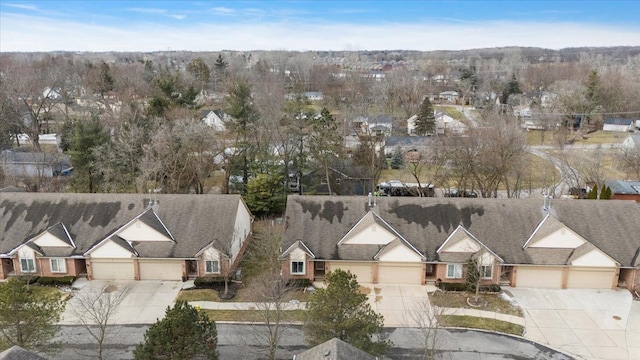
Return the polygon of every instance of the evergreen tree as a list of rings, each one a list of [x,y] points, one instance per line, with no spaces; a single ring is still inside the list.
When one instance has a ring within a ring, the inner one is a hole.
[[[383,328],[383,317],[372,310],[365,295],[360,292],[356,276],[340,269],[338,269],[327,274],[324,279],[327,288],[317,289],[311,296],[307,304],[307,319],[304,326],[305,336],[310,346],[314,346],[334,338],[342,340],[364,351],[377,356],[384,355],[391,345],[391,341],[385,340],[372,341],[372,335],[381,335]]]
[[[586,197],[586,199],[591,199],[591,200],[599,198],[598,197],[598,193],[597,184],[595,184],[588,193]]]
[[[173,308],[168,307],[164,318],[159,320],[148,329],[144,336],[144,342],[136,347],[134,354],[135,360],[146,360],[165,359],[180,360],[201,359],[218,360],[217,345],[217,333],[216,324],[204,313],[182,301],[177,301]]]
[[[109,133],[103,128],[97,116],[94,116],[89,119],[82,119],[74,121],[72,134],[69,143],[69,152],[74,170],[73,185],[76,191],[93,193],[98,191],[101,180],[101,171],[95,166],[96,154],[93,150],[110,141]]]
[[[227,124],[229,132],[235,136],[235,146],[239,154],[239,158],[233,160],[240,160],[238,165],[242,174],[242,184],[241,193],[245,194],[249,178],[249,174],[254,150],[253,142],[254,136],[255,126],[259,118],[259,114],[253,102],[251,95],[251,89],[249,84],[245,82],[239,82],[233,85],[226,99],[226,105],[225,112],[231,116],[234,120]]]
[[[112,76],[110,66],[106,62],[102,61],[100,67],[97,87],[98,93],[103,96],[106,93],[113,90],[115,86],[115,82]]]
[[[328,187],[329,194],[333,194],[329,172],[330,167],[337,159],[341,158],[342,148],[342,137],[338,131],[338,125],[336,120],[327,108],[322,108],[319,116],[316,116],[311,119],[311,134],[308,142],[311,155],[315,161],[318,168],[323,170]]]
[[[601,100],[601,84],[600,77],[597,71],[595,69],[590,72],[587,82],[586,87],[586,92],[585,96],[588,104],[589,110],[592,110],[600,104]]]
[[[435,116],[433,108],[431,103],[428,97],[425,97],[420,108],[415,121],[415,129],[414,131],[417,135],[424,136],[435,132],[436,128]]]
[[[200,88],[204,88],[210,80],[210,71],[209,67],[202,58],[199,57],[192,60],[187,66],[187,71],[201,84]]]
[[[391,165],[390,165],[392,169],[401,169],[404,165],[404,156],[400,147],[396,147],[392,156],[391,163]]]
[[[28,350],[39,352],[53,352],[58,349],[56,345],[50,343],[57,330],[57,324],[60,319],[60,315],[64,309],[64,302],[62,302],[60,293],[45,295],[36,292],[33,287],[13,277],[0,284],[0,344],[5,343],[19,346]]]
[[[512,74],[512,77],[503,91],[500,100],[501,104],[507,104],[508,101],[510,96],[516,94],[520,94],[521,92],[518,81],[516,78],[515,74]]]

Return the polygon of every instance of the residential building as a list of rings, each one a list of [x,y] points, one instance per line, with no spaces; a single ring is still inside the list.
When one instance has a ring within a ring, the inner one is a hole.
[[[480,264],[483,284],[505,284],[518,287],[551,288],[594,288],[609,289],[621,286],[631,289],[640,289],[640,281],[640,209],[633,201],[594,201],[518,199],[379,197],[373,201],[367,197],[289,196],[287,204],[283,251],[280,256],[283,273],[289,277],[319,281],[329,271],[339,268],[355,274],[361,283],[464,283],[468,259],[474,259]]]
[[[634,122],[632,119],[614,118],[609,118],[604,120],[603,131],[622,132],[628,132],[633,130],[634,126]]]
[[[605,181],[605,185],[611,189],[612,194],[611,198],[617,200],[634,200],[640,203],[640,181],[609,180]]]
[[[200,276],[218,276],[235,270],[250,238],[252,218],[248,209],[239,195],[162,195],[114,194],[21,193],[3,193],[0,197],[0,279],[15,275],[44,276],[85,276],[90,279],[113,280],[178,280]]]

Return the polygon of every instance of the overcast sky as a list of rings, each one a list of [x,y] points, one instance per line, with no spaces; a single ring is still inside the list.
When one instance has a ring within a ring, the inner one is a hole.
[[[115,1],[22,1],[0,0],[0,51],[138,51],[181,50],[204,51],[236,50],[451,50],[511,46],[529,46],[556,49],[568,47],[597,46],[640,46],[640,1],[402,1]]]

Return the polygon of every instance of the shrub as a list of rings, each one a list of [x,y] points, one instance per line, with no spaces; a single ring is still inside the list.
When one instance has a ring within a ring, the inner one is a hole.
[[[466,283],[453,283],[437,282],[436,285],[438,288],[444,291],[475,291],[475,287],[469,289]],[[489,285],[480,285],[480,292],[490,292],[492,293],[501,291],[501,286],[494,284]]]
[[[194,281],[194,286],[197,288],[216,288],[220,286],[224,286],[225,281],[224,277],[218,276],[214,277],[197,277]]]
[[[312,286],[313,282],[309,279],[304,278],[306,279],[289,279],[286,284],[287,287],[300,288],[306,288],[310,286]]]
[[[36,282],[41,285],[46,286],[68,286],[72,285],[76,278],[73,276],[65,276],[63,277],[39,277]]]
[[[37,282],[39,278],[38,276],[20,275],[21,276],[16,276],[16,278],[27,285],[32,284]]]

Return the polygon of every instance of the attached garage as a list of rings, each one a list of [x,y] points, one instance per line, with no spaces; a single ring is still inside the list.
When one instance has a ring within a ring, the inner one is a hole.
[[[562,268],[532,267],[517,266],[516,283],[516,287],[543,288],[549,288],[558,289],[562,288]]]
[[[357,276],[357,281],[360,283],[372,283],[373,279],[372,274],[372,264],[368,263],[349,263],[331,262],[329,269],[331,271],[339,268],[345,271],[349,271],[353,274]]]
[[[183,265],[184,261],[166,260],[146,260],[140,259],[139,264],[140,280],[181,280],[183,273]]]
[[[134,280],[134,265],[132,259],[104,259],[91,259],[90,264],[93,280]]]
[[[567,283],[567,288],[601,289],[612,289],[616,281],[616,268],[596,268],[574,267],[575,268],[570,268]]]
[[[378,268],[378,283],[397,284],[422,284],[423,278],[423,263],[414,264],[416,263],[379,263]]]

